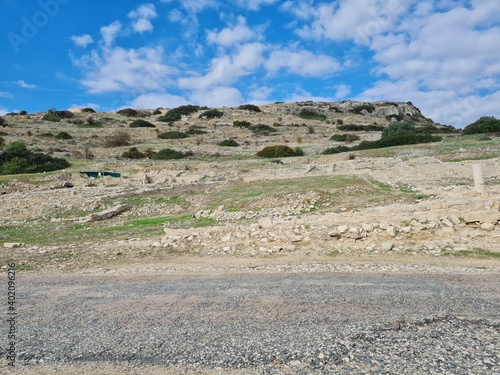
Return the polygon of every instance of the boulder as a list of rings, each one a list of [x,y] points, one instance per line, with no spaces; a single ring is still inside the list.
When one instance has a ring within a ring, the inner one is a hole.
[[[500,211],[494,210],[484,210],[480,211],[475,211],[467,213],[464,217],[464,221],[469,224],[472,223],[481,223],[481,224],[485,223],[496,224],[500,219]]]

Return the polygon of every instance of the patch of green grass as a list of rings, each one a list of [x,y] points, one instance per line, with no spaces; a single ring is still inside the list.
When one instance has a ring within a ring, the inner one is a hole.
[[[496,154],[488,154],[472,157],[468,157],[449,159],[443,159],[444,162],[460,162],[470,160],[470,161],[479,160],[486,160],[495,158],[500,157],[500,152]]]
[[[442,252],[442,256],[448,256],[461,257],[470,258],[493,259],[500,259],[500,252],[496,252],[485,249],[479,248],[474,248],[473,250],[455,251],[446,251]]]

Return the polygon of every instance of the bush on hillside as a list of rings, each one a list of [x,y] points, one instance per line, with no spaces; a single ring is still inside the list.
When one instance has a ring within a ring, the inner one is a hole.
[[[17,141],[8,144],[0,154],[0,174],[12,174],[35,173],[45,172],[62,169],[69,167],[70,165],[65,159],[59,158],[54,158],[48,155],[41,153],[36,153],[29,150],[23,142]]]
[[[245,105],[241,105],[237,108],[244,110],[247,110],[253,112],[261,112],[260,108],[258,106],[250,104],[243,104]]]
[[[319,113],[315,111],[307,109],[302,109],[297,115],[298,117],[306,119],[314,120],[325,121],[327,118],[327,116],[321,113]]]
[[[182,116],[187,116],[192,114],[202,109],[201,107],[193,105],[184,105],[169,110],[166,114],[157,118],[158,121],[167,122],[173,122],[181,120]]]
[[[93,113],[97,112],[93,109],[89,107],[85,107],[87,108],[84,108],[80,111],[83,113]]]
[[[363,110],[365,110],[369,113],[371,113],[375,110],[375,106],[369,103],[364,103],[366,104],[359,105],[348,111],[355,114],[361,114]]]
[[[169,160],[182,159],[193,155],[193,153],[189,151],[184,153],[182,152],[166,148],[168,149],[163,149],[153,155],[152,154],[152,159],[159,160]]]
[[[500,132],[500,120],[492,116],[484,116],[479,119],[473,123],[466,126],[463,130],[463,134],[467,135],[470,134],[478,134],[487,133]]]
[[[158,138],[163,139],[179,139],[188,138],[189,136],[187,133],[178,131],[168,131],[170,132],[166,132],[160,133],[158,134]]]
[[[69,133],[62,131],[64,132],[59,132],[56,136],[57,139],[68,140],[73,138]]]
[[[212,109],[205,111],[199,115],[199,118],[204,118],[208,119],[221,118],[224,114],[223,112],[216,109]]]
[[[23,116],[26,115],[27,115],[27,111],[25,110],[21,110],[19,113],[19,115]]]
[[[129,127],[134,128],[142,128],[151,127],[155,127],[155,125],[145,120],[140,119],[136,119],[138,120],[135,120],[131,123],[130,123]]]
[[[337,126],[337,129],[341,131],[366,131],[364,132],[373,131],[382,131],[384,130],[384,126],[378,125],[361,125],[349,124],[347,125],[341,125]]]
[[[246,121],[234,121],[233,124],[233,126],[243,128],[248,128],[253,125],[250,122]]]
[[[6,120],[2,117],[0,117],[0,126],[4,127],[8,126],[8,124]]]
[[[354,134],[335,134],[330,137],[330,140],[341,142],[348,142],[348,143],[356,141],[360,139],[360,138],[358,135]]]
[[[263,135],[267,136],[273,133],[277,132],[277,130],[276,129],[264,124],[256,124],[258,125],[250,126],[248,129],[252,131],[255,135]]]
[[[132,147],[127,151],[125,151],[122,155],[123,158],[134,159],[140,159],[145,158],[145,154],[139,151],[136,147]]]
[[[129,108],[125,108],[117,111],[117,114],[128,117],[137,117],[138,115],[138,111],[134,109]]]
[[[234,140],[231,139],[227,139],[222,141],[217,144],[218,146],[227,147],[236,147],[240,146],[240,144]]]
[[[325,149],[322,153],[323,155],[327,155],[340,153],[349,151],[350,150],[349,147],[341,145],[341,146],[334,147]]]
[[[60,122],[61,119],[59,117],[52,113],[46,113],[42,118],[42,120],[54,122]]]
[[[267,158],[290,157],[297,156],[294,150],[288,146],[284,145],[277,145],[275,146],[270,146],[266,147],[257,153],[258,158],[259,157]]]
[[[391,136],[395,136],[407,133],[416,133],[416,129],[414,124],[406,122],[394,122],[390,124],[382,131],[382,138],[391,137]]]

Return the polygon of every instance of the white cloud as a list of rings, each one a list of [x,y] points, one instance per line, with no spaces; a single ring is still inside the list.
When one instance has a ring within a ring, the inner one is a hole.
[[[298,0],[300,1],[292,0],[288,0],[281,5],[280,9],[286,12],[292,13],[295,17],[302,20],[306,20],[311,18],[315,14],[315,9],[313,5],[313,0]]]
[[[149,93],[140,95],[130,102],[127,106],[129,107],[143,109],[151,109],[161,107],[168,108],[172,108],[177,107],[183,105],[189,104],[187,100],[181,96],[173,95],[166,93]]]
[[[253,104],[259,104],[268,103],[269,101],[269,97],[274,91],[274,89],[270,87],[266,86],[263,86],[252,89],[248,94],[249,102]]]
[[[87,34],[83,34],[85,35],[77,36],[71,36],[71,40],[78,46],[84,48],[88,45],[94,42],[91,36]]]
[[[373,37],[371,47],[374,54],[374,61],[378,63],[377,72],[385,77],[359,96],[373,99],[410,100],[418,104],[426,115],[440,122],[462,126],[474,121],[473,116],[479,115],[481,110],[493,109],[490,103],[497,95],[500,84],[500,67],[497,44],[500,39],[500,26],[492,24],[491,12],[497,15],[500,10],[500,3],[496,1],[475,2],[470,8],[449,5],[445,10],[430,14],[430,4],[404,21],[390,33],[382,34]],[[495,115],[500,113],[498,108]]]
[[[2,107],[0,107],[0,116],[4,116],[6,114],[10,112],[6,109]]]
[[[258,34],[250,29],[246,24],[246,20],[243,16],[239,16],[237,25],[230,27],[225,28],[219,32],[215,31],[209,31],[207,34],[207,41],[210,43],[217,44],[225,47],[229,47],[239,43],[246,42],[252,40],[258,39]]]
[[[255,11],[259,10],[262,6],[269,5],[271,5],[277,2],[277,0],[236,0],[236,3],[241,7],[250,10]]]
[[[137,32],[142,33],[153,30],[153,26],[150,20],[158,17],[154,4],[143,4],[135,10],[128,13],[128,17],[134,20],[132,25],[133,29]]]
[[[242,104],[242,96],[239,90],[233,87],[222,86],[218,86],[206,90],[202,90],[193,92],[190,98],[195,103],[199,105],[207,106],[212,107],[235,106]]]
[[[111,25],[101,27],[100,31],[101,31],[102,38],[103,36],[105,46],[110,46],[114,41],[116,37],[121,30],[122,24],[118,21],[116,21],[110,24]]]
[[[0,97],[7,98],[12,98],[15,96],[12,93],[8,92],[0,92]]]
[[[233,83],[243,76],[250,74],[261,66],[264,61],[263,53],[264,45],[257,43],[250,43],[242,46],[232,55],[224,55],[212,59],[208,72],[203,76],[198,76],[194,75],[187,78],[180,78],[178,81],[179,87],[184,89],[203,90],[213,86],[225,86]]]
[[[27,84],[24,80],[19,80],[15,82],[14,83],[22,87],[23,88],[29,89],[33,89],[36,88],[36,85],[31,84]]]
[[[287,102],[314,101],[317,102],[328,102],[333,101],[333,98],[324,97],[320,96],[316,96],[312,94],[305,90],[299,89],[301,90],[298,90],[294,93],[287,96],[284,100]]]
[[[173,69],[163,63],[164,59],[164,53],[162,47],[151,48],[125,49],[116,47],[103,49],[101,53],[94,51],[88,56],[83,57],[81,60],[74,61],[76,65],[80,64],[85,70],[85,77],[81,82],[92,93],[115,92],[128,92],[130,91],[141,92],[149,90],[158,91],[163,90],[165,86],[171,84],[170,75],[174,72]]]
[[[319,39],[323,38],[330,39],[337,41],[352,40],[358,43],[368,45],[372,37],[379,35],[394,29],[400,16],[407,13],[410,5],[417,0],[409,0],[405,2],[397,1],[375,0],[342,0],[335,2],[322,4],[313,9],[314,19],[311,25],[305,26],[296,32],[302,37]]]
[[[281,69],[285,69],[290,73],[302,76],[319,77],[332,74],[340,70],[342,66],[333,58],[326,55],[316,55],[308,51],[303,50],[299,51],[294,51],[287,49],[277,49],[272,51],[268,60],[266,61],[265,66],[268,71],[272,73],[276,72]]]
[[[335,99],[337,100],[346,98],[351,92],[351,87],[345,84],[339,84],[341,85],[336,85],[334,88],[336,91],[334,95]]]

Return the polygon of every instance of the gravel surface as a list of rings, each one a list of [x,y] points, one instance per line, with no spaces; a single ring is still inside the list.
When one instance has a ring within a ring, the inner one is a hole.
[[[355,273],[337,272],[306,273],[302,272],[262,273],[251,274],[237,273],[226,275],[220,273],[189,275],[56,275],[36,276],[23,273],[18,279],[18,335],[16,368],[11,373],[110,373],[275,374],[500,374],[499,353],[500,274],[493,272],[482,274],[456,274],[359,272]],[[1,339],[0,353],[4,356],[6,340]],[[4,323],[0,337],[6,338],[8,329]],[[0,372],[10,373],[10,369],[2,362]]]

